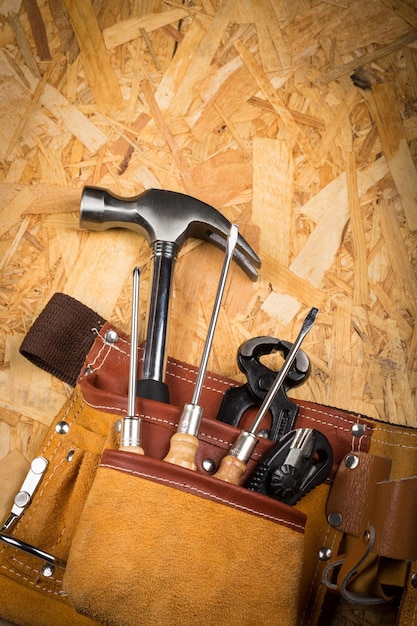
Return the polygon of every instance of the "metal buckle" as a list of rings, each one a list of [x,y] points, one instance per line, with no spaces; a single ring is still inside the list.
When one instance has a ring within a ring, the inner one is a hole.
[[[30,503],[35,492],[48,466],[48,462],[44,457],[40,456],[33,459],[28,473],[25,478],[20,490],[15,496],[10,515],[0,530],[0,541],[11,547],[13,547],[40,559],[54,567],[59,567],[65,569],[65,563],[60,559],[40,549],[10,535],[4,532],[9,530]]]

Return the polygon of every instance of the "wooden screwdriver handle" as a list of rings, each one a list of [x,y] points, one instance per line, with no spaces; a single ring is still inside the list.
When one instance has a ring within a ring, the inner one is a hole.
[[[143,448],[140,446],[122,446],[118,449],[121,451],[124,451],[140,455],[144,455],[145,454]]]
[[[199,446],[199,441],[196,436],[186,433],[178,433],[178,432],[171,436],[170,444],[170,448],[164,460],[169,463],[173,464],[196,471],[197,467],[195,461],[196,453]]]
[[[242,477],[245,472],[247,466],[244,462],[237,458],[231,455],[226,455],[228,456],[223,457],[218,470],[214,475],[214,477],[224,481],[232,484],[239,485]]]

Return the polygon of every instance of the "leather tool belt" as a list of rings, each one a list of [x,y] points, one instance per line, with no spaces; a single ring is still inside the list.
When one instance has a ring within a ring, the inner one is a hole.
[[[129,338],[97,314],[67,295],[55,294],[22,343],[21,352],[33,362],[75,388],[54,421],[36,455],[45,462],[37,491],[0,544],[0,615],[23,626],[110,624],[115,626],[147,624],[176,625],[259,624],[281,626],[317,624],[326,599],[336,594],[348,602],[365,606],[388,604],[398,609],[398,625],[411,626],[417,618],[417,544],[414,523],[417,506],[417,430],[384,423],[315,403],[300,400],[296,428],[312,427],[324,433],[333,447],[334,465],[330,478],[292,506],[213,478],[207,468],[217,467],[238,434],[238,429],[215,419],[225,391],[237,382],[208,372],[200,401],[205,410],[201,430],[196,473],[162,462],[184,406],[191,396],[197,372],[193,366],[168,358],[166,380],[170,388],[171,405],[137,397],[135,410],[142,421],[142,439],[146,457],[119,451],[118,425],[126,413],[129,354]],[[248,475],[273,442],[261,440],[248,464]]]

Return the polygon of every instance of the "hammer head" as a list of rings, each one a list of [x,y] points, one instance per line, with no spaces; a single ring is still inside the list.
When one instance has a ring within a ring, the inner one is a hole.
[[[100,231],[112,228],[125,228],[139,233],[147,240],[152,248],[158,242],[169,242],[179,249],[187,238],[192,237],[207,240],[224,250],[231,224],[221,213],[211,206],[190,196],[175,192],[156,189],[150,189],[137,196],[130,198],[121,198],[102,188],[87,186],[83,190],[80,209],[80,227],[91,230]],[[260,259],[243,237],[239,233],[234,255],[234,259],[254,282],[258,276],[257,268],[261,265]]]

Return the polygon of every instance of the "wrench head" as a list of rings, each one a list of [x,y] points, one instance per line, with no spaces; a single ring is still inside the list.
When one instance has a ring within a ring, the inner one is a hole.
[[[156,189],[147,190],[135,197],[125,198],[115,195],[103,188],[87,186],[83,189],[80,208],[80,227],[90,230],[100,231],[112,228],[125,228],[139,233],[147,240],[152,248],[158,242],[170,242],[178,250],[189,236],[209,241],[224,250],[231,224],[220,212],[213,207],[193,197],[176,192]],[[244,238],[239,234],[233,258],[253,281],[257,280],[261,260]]]

